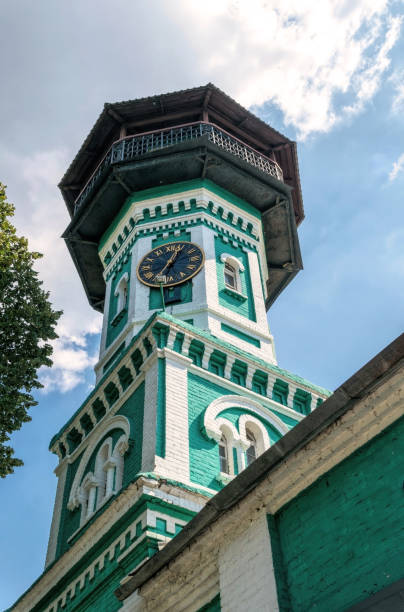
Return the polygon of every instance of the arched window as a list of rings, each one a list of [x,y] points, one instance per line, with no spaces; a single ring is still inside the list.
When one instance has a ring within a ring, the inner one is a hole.
[[[230,474],[230,471],[228,455],[228,443],[226,438],[223,433],[219,442],[219,450],[220,468],[220,472],[224,474]]]
[[[244,272],[244,266],[240,259],[228,253],[221,253],[220,259],[224,264],[224,280],[225,288],[242,294],[242,285],[240,275],[241,272]]]
[[[118,283],[116,287],[114,295],[118,298],[117,307],[116,313],[118,314],[127,307],[128,297],[128,289],[129,277],[127,271],[121,278]]]
[[[95,510],[97,498],[97,481],[92,473],[88,473],[83,481],[82,486],[81,500],[82,506],[82,521],[86,520],[92,515]]]
[[[67,507],[71,511],[83,504],[91,509],[91,505],[86,497],[86,479],[93,477],[97,492],[96,507],[98,503],[98,487],[103,488],[107,492],[107,483],[106,472],[101,471],[100,466],[105,465],[109,458],[116,459],[116,471],[113,489],[116,493],[121,488],[124,464],[124,456],[129,447],[130,424],[127,418],[121,415],[115,415],[98,424],[98,434],[94,430],[90,433],[88,444],[74,477],[71,487]],[[116,439],[118,433],[118,440],[113,445],[113,437]],[[94,473],[89,471],[93,469]]]
[[[246,437],[250,445],[249,446],[246,452],[247,466],[251,464],[257,457],[257,442],[256,438],[250,429],[246,429]]]
[[[98,451],[95,460],[94,474],[91,472],[87,473],[82,482],[81,487],[80,501],[82,506],[81,521],[82,523],[89,519],[93,513],[97,510],[114,494],[121,488],[122,484],[124,461],[123,456],[128,447],[126,437],[122,436],[115,445],[114,450],[111,436],[106,439]]]
[[[104,467],[107,463],[109,459],[111,452],[111,448],[112,442],[109,437],[99,451],[96,458],[95,465],[95,475],[97,482],[97,498],[96,505],[99,506],[102,502],[106,496],[107,490],[107,473]]]
[[[237,273],[235,269],[232,265],[227,262],[225,263],[224,272],[224,278],[226,287],[233,289],[237,291],[238,290]]]

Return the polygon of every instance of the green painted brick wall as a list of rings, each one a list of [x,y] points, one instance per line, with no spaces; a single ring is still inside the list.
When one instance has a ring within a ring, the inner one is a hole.
[[[290,429],[296,425],[299,421],[290,417],[279,412],[275,409],[272,409],[272,412],[282,420]]]
[[[147,537],[141,541],[118,563],[117,558],[144,534],[142,529],[137,530],[133,538],[127,532],[122,547],[119,543],[115,546],[111,560],[108,552],[110,545],[129,529],[138,520],[140,526],[142,517],[147,510],[153,510],[172,518],[187,522],[193,518],[196,512],[144,495],[124,516],[111,525],[111,529],[90,549],[78,563],[70,568],[60,582],[44,594],[42,600],[35,606],[31,612],[44,612],[52,602],[57,601],[68,586],[75,583],[82,574],[88,572],[92,563],[103,554],[104,564],[101,569],[97,563],[93,578],[86,576],[83,588],[77,588],[73,598],[68,597],[64,606],[59,605],[57,609],[66,612],[94,610],[105,612],[116,612],[122,605],[115,597],[114,592],[123,578],[147,556],[151,556],[158,551],[157,542],[154,536]],[[149,527],[148,530],[168,536],[173,537],[173,534],[167,531]],[[161,520],[161,524],[166,524],[168,520]],[[182,528],[177,524],[177,532]]]
[[[276,560],[279,566],[282,558],[290,603],[280,609],[287,611],[315,610],[319,612],[341,612],[403,577],[404,522],[403,484],[404,424],[403,417],[381,434],[330,471],[275,515],[275,527],[278,533],[281,551]]]
[[[234,392],[202,378],[192,373],[188,373],[189,433],[190,455],[190,478],[193,483],[219,490],[223,486],[215,479],[220,470],[218,445],[215,441],[206,438],[202,431],[204,413],[211,402],[224,395],[233,394]],[[229,419],[233,424],[238,425],[238,417],[248,411],[235,407],[222,411],[221,415]],[[263,420],[259,419],[265,424],[272,444],[280,438],[279,433]],[[285,423],[289,425],[290,418],[277,414]],[[260,418],[256,414],[254,418]]]
[[[165,390],[166,368],[165,358],[158,358],[158,393],[157,404],[156,427],[156,456],[165,457],[165,450],[166,442],[165,438],[166,422],[166,405]]]
[[[189,423],[190,465],[190,479],[194,483],[209,487],[216,490],[222,489],[222,485],[215,479],[220,470],[218,445],[215,441],[209,440],[203,435],[201,430],[203,423],[203,415],[206,409],[212,401],[231,392],[218,385],[205,380],[191,373],[188,373],[188,389]]]
[[[130,441],[129,448],[124,457],[124,473],[122,486],[125,487],[130,481],[134,479],[137,473],[141,471],[143,435],[144,401],[145,386],[143,381],[125,402],[119,410],[117,414],[119,414],[127,417],[131,426]]]
[[[127,417],[131,428],[129,449],[124,458],[124,470],[122,488],[135,478],[137,473],[141,470],[143,431],[144,399],[144,381],[124,403],[117,413]],[[85,450],[68,468],[62,508],[61,525],[58,537],[57,558],[69,548],[68,539],[80,526],[81,507],[71,511],[67,508],[67,503],[74,478]],[[123,433],[122,429],[118,428],[109,432],[99,440],[83,474],[83,479],[88,471],[93,471],[97,452],[105,439],[111,436],[114,445]],[[101,507],[99,512],[103,512]],[[81,533],[85,531],[85,526]]]
[[[71,488],[76,473],[82,458],[84,450],[72,464],[68,465],[62,504],[60,524],[59,533],[58,532],[56,551],[56,558],[60,557],[67,548],[67,538],[79,528],[80,522],[80,508],[72,512],[67,508],[67,505]]]
[[[199,608],[197,612],[220,612],[221,610],[220,594],[217,594],[207,605],[206,603],[203,607]]]

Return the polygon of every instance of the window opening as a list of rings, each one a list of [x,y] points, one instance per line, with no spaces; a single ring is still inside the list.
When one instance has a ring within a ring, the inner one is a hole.
[[[120,280],[115,291],[115,295],[117,298],[117,314],[118,314],[127,307],[128,299],[128,275],[129,274],[125,273]]]
[[[257,453],[256,446],[257,444],[255,436],[253,435],[251,431],[247,429],[246,431],[246,435],[248,442],[249,440],[250,445],[246,451],[247,465],[250,465],[257,457]]]
[[[182,301],[181,294],[181,286],[176,285],[178,286],[169,287],[165,287],[164,290],[164,300],[166,305],[169,304],[179,303]]]
[[[224,275],[225,285],[230,288],[236,290],[238,289],[237,284],[237,274],[235,268],[232,266],[227,262],[225,264],[224,271]]]
[[[227,441],[224,435],[222,433],[222,436],[219,442],[219,452],[220,466],[220,470],[222,473],[229,474],[228,450],[227,445]]]

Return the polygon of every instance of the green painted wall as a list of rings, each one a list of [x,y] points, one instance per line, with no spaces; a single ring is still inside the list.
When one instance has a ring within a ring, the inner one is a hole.
[[[261,344],[260,340],[251,336],[251,335],[245,333],[225,323],[221,323],[221,329],[226,332],[234,336],[259,348],[260,348]]]
[[[215,239],[215,247],[216,263],[219,298],[219,304],[253,321],[256,321],[255,311],[251,283],[247,253],[239,247],[235,247],[228,242],[224,242],[218,235]],[[223,253],[227,253],[241,260],[244,266],[244,272],[240,272],[241,289],[241,293],[248,298],[244,301],[240,301],[240,299],[231,295],[225,291],[224,272],[224,268],[225,264],[219,259]]]
[[[206,438],[203,434],[201,430],[203,423],[203,415],[206,409],[213,400],[221,396],[231,393],[231,392],[216,384],[214,384],[191,373],[188,374],[189,430],[190,458],[190,478],[192,482],[217,490],[221,489],[222,485],[215,479],[220,470],[218,446],[216,442]]]
[[[67,507],[70,491],[76,473],[82,458],[84,451],[83,451],[74,462],[68,465],[62,504],[60,524],[59,533],[58,532],[56,551],[56,560],[67,548],[67,538],[79,528],[80,522],[81,509],[75,509],[72,513]]]
[[[124,458],[123,488],[134,479],[141,469],[143,430],[144,400],[144,383],[142,383],[124,403],[117,413],[127,417],[131,428],[129,448]],[[79,458],[74,461],[68,468],[61,515],[61,527],[58,535],[57,558],[70,547],[68,540],[80,527],[81,506],[72,511],[67,509],[67,504],[74,478],[84,452],[84,449]],[[94,470],[95,460],[98,451],[105,439],[111,436],[114,445],[123,433],[122,429],[117,428],[104,435],[97,444],[83,473],[83,479],[87,472]],[[88,527],[91,521],[80,530],[80,536]],[[104,510],[106,506],[101,506],[97,512],[97,516]]]
[[[183,521],[188,521],[196,514],[192,511],[176,507],[169,503],[144,495],[127,513],[112,525],[110,530],[85,555],[81,560],[69,569],[61,581],[53,588],[44,594],[43,598],[30,612],[44,612],[53,601],[61,596],[66,587],[77,580],[82,573],[104,552],[104,565],[102,569],[97,566],[92,579],[87,575],[82,589],[77,588],[73,598],[68,597],[65,606],[58,605],[57,609],[66,612],[82,612],[86,611],[113,612],[121,608],[122,604],[118,601],[114,594],[122,579],[127,576],[129,572],[145,558],[153,556],[158,550],[156,537],[150,536],[139,542],[127,556],[118,564],[117,558],[133,544],[142,537],[144,530],[141,525],[141,516],[148,509],[156,511],[169,517]],[[148,531],[171,537],[174,535],[162,528],[167,521],[161,520],[158,528],[150,527]],[[121,534],[125,534],[123,545],[116,545],[111,559],[106,552],[111,544],[118,539]],[[139,519],[134,536],[130,537],[129,529]],[[179,523],[176,527],[176,532],[181,530]]]
[[[221,610],[220,594],[218,594],[207,604],[206,604],[200,608],[199,608],[197,612],[220,612]]]
[[[128,319],[128,306],[130,290],[130,284],[131,280],[130,276],[131,268],[131,257],[129,254],[119,270],[112,279],[110,291],[110,298],[108,316],[108,325],[106,339],[106,346],[109,346],[118,336],[124,328]],[[127,271],[129,277],[128,286],[128,300],[126,306],[126,310],[123,314],[122,318],[120,318],[119,322],[113,325],[114,319],[117,314],[118,298],[115,294],[116,288],[121,278]]]
[[[281,413],[271,408],[271,411],[277,416],[290,428],[294,427],[299,421]]]
[[[166,363],[164,358],[158,358],[158,391],[157,404],[156,427],[156,456],[165,457],[165,449],[166,441],[165,437],[166,423],[166,404],[165,391],[166,369]]]
[[[331,470],[279,512],[270,526],[271,538],[278,552],[275,559],[275,568],[279,577],[284,575],[288,593],[285,598],[285,589],[279,580],[281,611],[315,610],[319,612],[341,612],[403,577],[404,521],[403,484],[404,422],[403,418]]]
[[[188,377],[189,432],[190,456],[190,478],[193,483],[219,490],[223,486],[215,479],[220,470],[218,444],[211,439],[207,439],[203,432],[203,419],[205,411],[211,402],[224,395],[234,394],[234,392],[189,372]],[[223,411],[219,413],[238,427],[238,417],[248,411],[235,407]],[[281,435],[267,423],[260,419],[267,429],[271,443],[277,442]],[[284,422],[292,421],[283,415],[278,415]],[[261,418],[254,414],[255,418]]]
[[[145,386],[143,381],[125,402],[116,414],[122,415],[127,417],[130,423],[131,429],[129,445],[129,449],[124,456],[124,471],[122,487],[126,487],[136,476],[141,470],[142,455],[143,435],[144,403],[144,398]]]

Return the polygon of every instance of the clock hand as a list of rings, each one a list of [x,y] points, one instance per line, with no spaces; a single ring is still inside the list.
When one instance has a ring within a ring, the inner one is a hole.
[[[162,274],[166,268],[172,265],[177,257],[182,248],[181,246],[180,248],[176,249],[172,256],[169,259],[165,265],[159,273],[159,275],[163,275]]]

